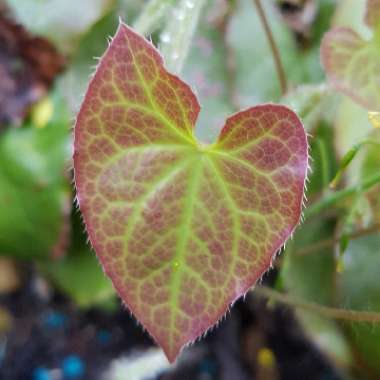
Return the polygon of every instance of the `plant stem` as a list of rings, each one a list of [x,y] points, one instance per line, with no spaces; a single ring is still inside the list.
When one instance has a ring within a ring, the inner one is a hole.
[[[222,36],[222,41],[224,46],[226,57],[225,61],[226,79],[226,83],[228,98],[230,103],[232,107],[237,113],[241,108],[239,102],[237,98],[235,89],[236,81],[236,60],[235,53],[229,43],[227,33],[228,35],[228,28],[229,22],[235,10],[236,6],[235,2],[227,2],[227,10],[223,17],[222,21],[219,28]]]
[[[335,238],[330,238],[322,240],[313,245],[305,247],[295,251],[295,255],[302,256],[310,254],[317,252],[322,249],[331,247],[340,242],[342,236]],[[346,236],[351,240],[357,239],[361,237],[369,235],[374,233],[380,231],[380,223],[377,223],[367,228],[363,228],[350,234]]]
[[[323,189],[324,188],[326,188],[329,184],[330,179],[329,160],[327,148],[325,142],[321,139],[319,137],[316,141],[317,143],[317,147],[319,152],[321,164],[322,178]]]
[[[380,172],[374,175],[367,178],[357,185],[340,190],[325,196],[319,201],[307,207],[304,214],[305,219],[309,218],[316,215],[321,211],[331,206],[344,199],[348,198],[356,193],[359,189],[363,192],[380,183]]]
[[[137,19],[134,23],[133,26],[135,30],[144,35],[147,35],[155,31],[174,4],[174,0],[150,0],[144,7],[142,11]]]
[[[191,43],[199,18],[201,10],[205,4],[205,0],[180,0],[178,6],[172,9],[172,14],[165,29],[162,31],[161,38],[160,50],[165,60],[165,65],[168,70],[176,74],[180,73],[181,70],[188,53]]]
[[[380,142],[374,140],[368,139],[366,139],[356,144],[350,149],[348,151],[343,157],[341,160],[340,166],[338,170],[330,184],[330,188],[335,188],[338,183],[342,177],[346,169],[350,164],[353,160],[359,151],[364,147],[368,145],[372,145],[379,146],[380,148]]]
[[[254,0],[254,3],[257,9],[258,14],[262,23],[264,30],[268,40],[273,57],[277,73],[281,88],[282,95],[285,95],[287,91],[287,81],[285,71],[281,59],[279,51],[273,36],[272,32],[265,14],[264,8],[262,7],[261,0]]]
[[[380,313],[337,308],[334,308],[303,301],[292,296],[264,286],[255,288],[254,292],[258,295],[283,304],[304,309],[318,314],[328,318],[348,321],[357,322],[380,323]]]

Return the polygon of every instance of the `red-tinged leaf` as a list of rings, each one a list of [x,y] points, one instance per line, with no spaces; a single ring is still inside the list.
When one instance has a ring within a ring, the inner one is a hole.
[[[166,71],[158,51],[148,42],[122,23],[103,57],[89,86],[76,122],[74,163],[78,202],[93,246],[105,270],[122,298],[134,314],[164,350],[170,361],[174,360],[183,346],[197,338],[222,317],[230,304],[251,288],[268,268],[273,258],[299,222],[307,164],[307,142],[302,123],[290,109],[277,105],[261,105],[238,113],[228,119],[217,142],[211,145],[202,145],[195,140],[193,130],[199,111],[198,102],[188,85]]]
[[[342,27],[333,28],[326,34],[322,42],[321,49],[321,60],[327,75],[330,84],[338,90],[351,97],[354,101],[371,110],[380,110],[380,51],[379,47],[380,17],[380,0],[368,0],[365,20],[374,30],[374,35],[372,39],[368,41],[364,40],[359,34],[350,28]]]

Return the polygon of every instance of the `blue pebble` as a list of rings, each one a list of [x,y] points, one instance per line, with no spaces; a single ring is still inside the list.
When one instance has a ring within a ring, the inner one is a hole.
[[[66,357],[63,361],[62,366],[63,373],[65,379],[76,379],[80,377],[84,374],[85,370],[85,366],[83,362],[78,356],[74,355],[71,355]]]
[[[52,380],[49,370],[45,368],[41,367],[37,367],[33,372],[33,380]]]
[[[200,373],[207,374],[215,374],[216,370],[217,370],[216,365],[214,362],[208,359],[204,359],[200,364],[199,369]]]
[[[59,312],[53,311],[51,312],[50,312],[45,316],[44,321],[45,325],[50,328],[60,328],[64,326],[66,322],[67,317],[63,314]]]
[[[98,341],[102,344],[106,344],[110,342],[111,338],[111,333],[109,331],[105,330],[101,330],[97,333],[97,337]]]
[[[329,373],[325,373],[321,376],[320,380],[337,380],[337,377],[333,374]]]
[[[0,367],[1,367],[3,360],[5,356],[6,350],[6,341],[5,339],[1,341],[0,342]]]

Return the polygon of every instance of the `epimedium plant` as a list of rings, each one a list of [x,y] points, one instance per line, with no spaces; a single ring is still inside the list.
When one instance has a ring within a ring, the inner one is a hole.
[[[229,117],[216,142],[206,146],[195,139],[193,131],[199,111],[198,101],[188,85],[169,72],[180,73],[204,1],[181,1],[161,36],[161,50],[165,59],[165,69],[161,56],[151,43],[122,23],[103,57],[89,86],[76,122],[74,163],[78,200],[91,241],[106,273],[112,280],[119,294],[140,321],[163,348],[169,360],[173,361],[183,346],[197,338],[223,316],[229,305],[250,288],[270,265],[275,254],[293,231],[299,220],[307,165],[307,145],[305,133],[299,118],[289,109],[283,106],[268,104],[253,107]],[[332,87],[342,91],[373,111],[377,109],[377,87],[373,85],[377,75],[377,21],[378,2],[368,1],[366,21],[374,29],[374,40],[366,42],[355,35],[355,43],[348,43],[354,32],[340,29],[329,32],[322,43],[322,61]],[[282,271],[285,286],[292,291],[290,277],[301,278],[300,273],[312,267],[310,286],[298,284],[301,294],[320,293],[318,282],[323,274],[327,284],[334,286],[334,257],[319,258],[311,264],[307,256],[294,267],[293,253]],[[322,199],[306,209],[305,216],[309,219],[331,206],[373,188],[380,180],[375,172],[357,185],[325,195]],[[376,321],[378,314],[325,308],[284,298],[279,294],[264,290],[261,294],[335,318],[362,321]],[[156,24],[173,3],[152,0],[134,25],[143,31],[153,31]],[[326,234],[328,240],[335,222],[322,219],[303,228],[305,238],[290,245],[289,253],[300,244],[315,244],[314,239]],[[312,151],[321,162],[322,188],[327,184],[325,142],[331,138],[327,129],[318,127],[316,144],[312,143]],[[318,105],[328,90],[323,87],[306,89],[301,110],[306,119]],[[334,182],[338,182],[360,149],[368,144],[363,142],[352,148],[343,159]],[[268,25],[266,27],[283,91],[287,90],[285,74]],[[358,62],[368,62],[366,74],[359,79],[354,75]],[[336,335],[335,327],[318,322],[318,328]],[[331,295],[326,287],[325,295],[316,302],[332,303]],[[255,1],[261,18],[266,23],[264,10],[259,1]],[[292,96],[299,101],[300,93],[284,97],[284,102],[292,103]],[[350,238],[343,234],[340,240],[342,251]],[[376,111],[369,116],[376,121]]]
[[[228,118],[215,144],[204,145],[195,139],[193,131],[200,107],[190,87],[165,69],[160,54],[149,42],[122,23],[100,62],[88,89],[75,125],[74,163],[77,198],[93,247],[119,294],[134,314],[164,350],[169,360],[173,361],[183,346],[201,335],[224,315],[229,305],[248,291],[269,267],[273,258],[294,230],[300,219],[308,157],[306,135],[301,122],[294,112],[284,106],[271,104],[260,105],[240,112]]]
[[[272,121],[287,114],[295,117],[282,122],[295,129],[299,123],[293,113],[281,106],[262,105],[230,117],[219,137],[215,139],[227,115],[254,104],[272,101],[286,104],[297,113],[309,135],[311,166],[304,219],[276,263],[278,274],[274,288],[256,287],[254,294],[295,306],[296,315],[315,343],[332,357],[335,364],[359,368],[364,373],[380,371],[378,364],[380,328],[371,323],[379,322],[379,291],[376,281],[379,239],[379,133],[370,125],[379,125],[378,100],[378,2],[362,0],[319,0],[319,12],[305,46],[296,43],[293,32],[280,18],[273,1],[262,2],[249,0],[230,1],[172,0],[129,1],[124,9],[118,0],[99,1],[94,17],[86,18],[84,25],[62,31],[62,36],[51,38],[59,49],[70,54],[70,64],[52,93],[68,96],[67,102],[76,110],[94,57],[102,54],[106,46],[106,35],[114,33],[120,13],[136,31],[157,42],[165,64],[151,44],[124,26],[114,40],[134,38],[135,45],[145,47],[132,62],[125,59],[131,49],[127,42],[109,48],[102,59],[84,104],[90,104],[77,127],[79,144],[75,167],[83,166],[82,181],[78,181],[78,195],[92,241],[108,274],[118,283],[123,297],[140,320],[173,357],[182,344],[195,338],[222,315],[231,302],[253,284],[274,253],[266,247],[285,224],[290,231],[296,223],[297,215],[293,209],[294,225],[280,217],[274,221],[261,209],[264,201],[281,211],[276,184],[274,196],[262,182],[273,182],[273,173],[265,167],[277,153],[268,154],[274,146],[286,151],[292,145],[282,138],[279,145],[260,145],[261,138],[246,134],[247,141],[239,141],[232,131],[253,131],[252,127],[240,125],[237,119],[249,118],[257,130],[271,129],[265,138],[277,139]],[[67,166],[70,114],[56,120],[58,110],[64,109],[53,96],[54,117],[43,127],[31,122],[18,129],[8,129],[1,137],[0,144],[3,161],[1,176],[5,187],[0,192],[4,213],[0,229],[0,253],[26,258],[39,257],[38,268],[79,305],[86,307],[114,299],[114,289],[102,272],[84,237],[75,217],[69,220],[70,192]],[[16,13],[33,31],[51,36],[49,28],[40,28],[39,17],[29,17],[34,2],[10,2]],[[322,42],[322,61],[329,84],[324,84],[324,73],[318,59],[322,36],[331,22],[335,27]],[[138,67],[145,78],[149,96],[141,88],[141,81],[126,80]],[[197,118],[198,103],[189,87],[171,73],[178,74],[195,88],[202,110]],[[185,312],[211,303],[213,309],[198,312],[195,320]],[[55,11],[46,15],[46,22],[56,30],[59,19]],[[126,91],[141,108],[131,115],[132,105],[124,99]],[[272,46],[266,41],[261,22],[267,16],[267,33],[272,34]],[[180,292],[184,274],[195,279],[187,282],[191,292]],[[257,244],[248,265],[245,261],[247,246]],[[209,145],[200,144],[194,136],[194,126],[202,141],[218,141]],[[128,204],[114,200],[126,194],[131,197]],[[268,227],[255,234],[260,218]],[[180,334],[168,321],[182,322]],[[142,134],[128,128],[137,125],[144,125]],[[240,146],[239,150],[226,145],[226,140]],[[219,262],[214,252],[222,252],[223,262]],[[208,163],[218,166],[219,177]],[[238,182],[246,167],[245,182]],[[256,150],[254,157],[240,154]],[[101,69],[109,59],[111,69]],[[58,261],[46,259],[66,255]],[[130,230],[124,239],[123,226]],[[190,113],[188,99],[195,108]],[[250,218],[255,206],[259,212]],[[253,233],[244,234],[249,225]],[[158,111],[146,105],[156,104]],[[272,115],[262,119],[259,113]],[[116,175],[121,170],[124,181]],[[276,68],[280,81],[275,81]],[[228,250],[233,241],[236,248]],[[205,202],[206,189],[210,195]]]
[[[319,179],[312,175],[310,179],[311,185],[320,184],[308,193],[308,197],[314,198],[318,192],[323,192],[325,200],[333,196],[333,203],[326,202],[324,206],[333,205],[336,215],[324,213],[315,218],[307,217],[315,215],[316,208],[312,205],[306,209],[306,223],[287,250],[281,270],[283,285],[292,294],[305,301],[345,308],[336,310],[337,314],[332,313],[329,317],[347,319],[349,323],[338,323],[326,318],[323,312],[315,314],[299,309],[297,314],[306,330],[325,353],[343,367],[355,365],[361,372],[360,376],[375,378],[379,372],[377,343],[379,335],[379,327],[372,324],[354,323],[357,316],[352,311],[344,316],[346,309],[351,307],[357,310],[376,312],[368,316],[368,321],[377,322],[379,291],[371,272],[377,265],[379,235],[378,228],[379,172],[377,162],[379,155],[379,138],[376,121],[379,115],[378,88],[374,85],[379,79],[378,70],[380,59],[376,45],[376,30],[379,24],[378,14],[379,2],[366,1],[352,2],[348,1],[338,5],[333,27],[326,35],[322,42],[321,57],[331,87],[344,94],[335,105],[334,116],[331,122],[335,152],[342,158],[336,175],[329,175],[332,149],[320,149],[319,140],[320,127],[313,130],[314,139],[311,152]],[[337,191],[332,190],[341,180],[347,187]],[[372,180],[370,187],[362,186],[361,179]],[[340,198],[348,189],[351,194],[348,198]],[[365,22],[357,21],[363,14]],[[324,340],[324,336],[329,336],[329,341]],[[307,282],[304,274],[308,270]],[[330,181],[330,189],[326,186]],[[368,31],[368,25],[373,29]]]
[[[380,107],[380,89],[379,85],[380,71],[380,2],[377,0],[368,0],[366,13],[364,19],[368,27],[373,31],[373,37],[369,40],[365,40],[355,31],[351,28],[345,27],[337,27],[330,30],[325,36],[322,42],[321,51],[321,59],[330,82],[337,90],[341,91],[349,96],[364,107],[373,111],[379,111]]]

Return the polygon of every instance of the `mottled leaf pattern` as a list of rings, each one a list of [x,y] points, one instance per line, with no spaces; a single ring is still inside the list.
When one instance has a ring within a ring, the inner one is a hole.
[[[378,32],[374,34],[373,40],[368,41],[364,40],[359,34],[350,28],[342,27],[338,27],[331,30],[326,34],[322,42],[321,51],[321,59],[329,81],[337,90],[344,93],[363,106],[371,110],[380,110],[380,46]],[[367,24],[375,29],[379,29],[380,23],[380,2],[377,0],[368,0],[367,11],[365,18]]]
[[[299,222],[307,164],[307,142],[302,123],[290,109],[277,105],[261,105],[238,113],[228,119],[216,143],[207,146],[195,141],[193,130],[200,107],[189,86],[164,69],[161,56],[151,44],[122,23],[116,35],[102,59],[90,84],[76,122],[74,163],[78,202],[93,246],[104,268],[122,298],[137,318],[162,347],[170,361],[174,360],[183,346],[197,338],[220,319],[230,304],[249,289],[269,267],[272,259]]]

